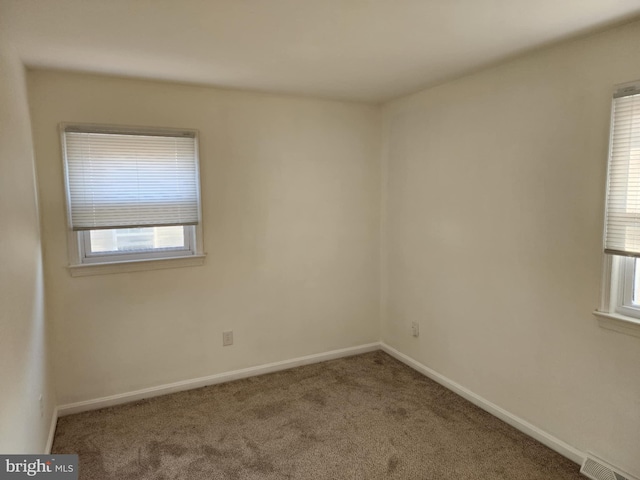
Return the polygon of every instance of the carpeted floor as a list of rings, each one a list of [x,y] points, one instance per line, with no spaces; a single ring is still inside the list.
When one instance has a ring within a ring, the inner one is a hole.
[[[396,479],[463,480],[467,479],[518,480],[582,479],[575,464],[382,352],[370,353],[129,404],[60,418],[52,453],[79,453],[82,480],[184,479],[195,480],[207,479],[328,479]]]

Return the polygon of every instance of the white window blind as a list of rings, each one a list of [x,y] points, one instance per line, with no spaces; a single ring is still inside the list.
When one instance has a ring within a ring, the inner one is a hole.
[[[197,148],[195,132],[164,133],[121,131],[111,131],[79,126],[66,126],[63,133],[70,224],[73,230],[84,230],[197,224],[199,217],[199,194]]]
[[[618,255],[640,257],[640,84],[620,89],[614,97],[613,103],[607,188],[605,231],[604,240],[606,253]]]

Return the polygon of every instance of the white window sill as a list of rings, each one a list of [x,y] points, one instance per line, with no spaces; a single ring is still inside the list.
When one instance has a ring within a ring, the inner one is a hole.
[[[178,257],[150,259],[142,260],[113,262],[76,265],[72,265],[68,266],[71,276],[75,277],[84,276],[109,274],[153,270],[194,266],[200,266],[204,264],[206,256],[205,254],[194,255]]]
[[[601,327],[618,332],[638,337],[640,337],[640,320],[615,313],[609,313],[596,310],[592,313],[598,318],[598,322]]]

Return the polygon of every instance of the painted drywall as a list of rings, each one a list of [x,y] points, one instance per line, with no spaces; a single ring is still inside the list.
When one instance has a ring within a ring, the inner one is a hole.
[[[48,314],[54,326],[57,393],[61,405],[377,341],[379,337],[379,109],[374,106],[145,81],[36,70],[28,74],[41,208],[46,283],[49,290]],[[68,268],[64,186],[58,129],[60,121],[199,129],[204,246],[207,257],[205,266],[71,278]],[[234,346],[222,347],[222,331],[234,330]]]
[[[635,475],[640,475],[640,338],[603,329],[592,314],[599,302],[604,191],[611,95],[615,84],[640,79],[640,23],[634,23],[599,34],[572,41],[386,104],[383,109],[384,259],[382,340],[446,377],[580,450],[592,452]],[[421,335],[414,339],[410,329],[412,320],[420,323]]]
[[[34,170],[33,151],[23,65],[17,60],[10,47],[1,38],[0,43],[0,224],[4,225],[0,239],[0,453],[43,453],[46,447],[55,401],[50,379],[44,306],[44,288],[41,250]],[[42,394],[42,413],[39,400]]]

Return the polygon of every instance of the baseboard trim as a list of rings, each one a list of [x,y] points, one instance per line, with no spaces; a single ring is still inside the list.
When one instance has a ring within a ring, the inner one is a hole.
[[[57,415],[62,416],[138,401],[144,399],[212,385],[293,368],[300,366],[366,353],[380,349],[380,342],[368,344],[325,352],[257,366],[208,376],[166,384],[125,393],[58,406]]]
[[[51,420],[49,432],[45,449],[44,454],[50,454],[51,452],[57,425],[58,415],[58,408],[54,407]]]
[[[582,464],[586,454],[535,426],[489,401],[383,342],[377,342],[368,344],[320,353],[228,372],[157,386],[125,393],[79,402],[59,406],[54,411],[45,453],[50,453],[54,437],[58,417],[138,401],[144,399],[241,379],[289,369],[301,366],[369,352],[381,349],[393,357],[459,395],[484,410],[578,464]]]
[[[417,371],[447,388],[479,407],[567,458],[580,465],[583,461],[586,454],[515,415],[494,404],[457,383],[386,344],[382,341],[380,345],[382,350]]]

